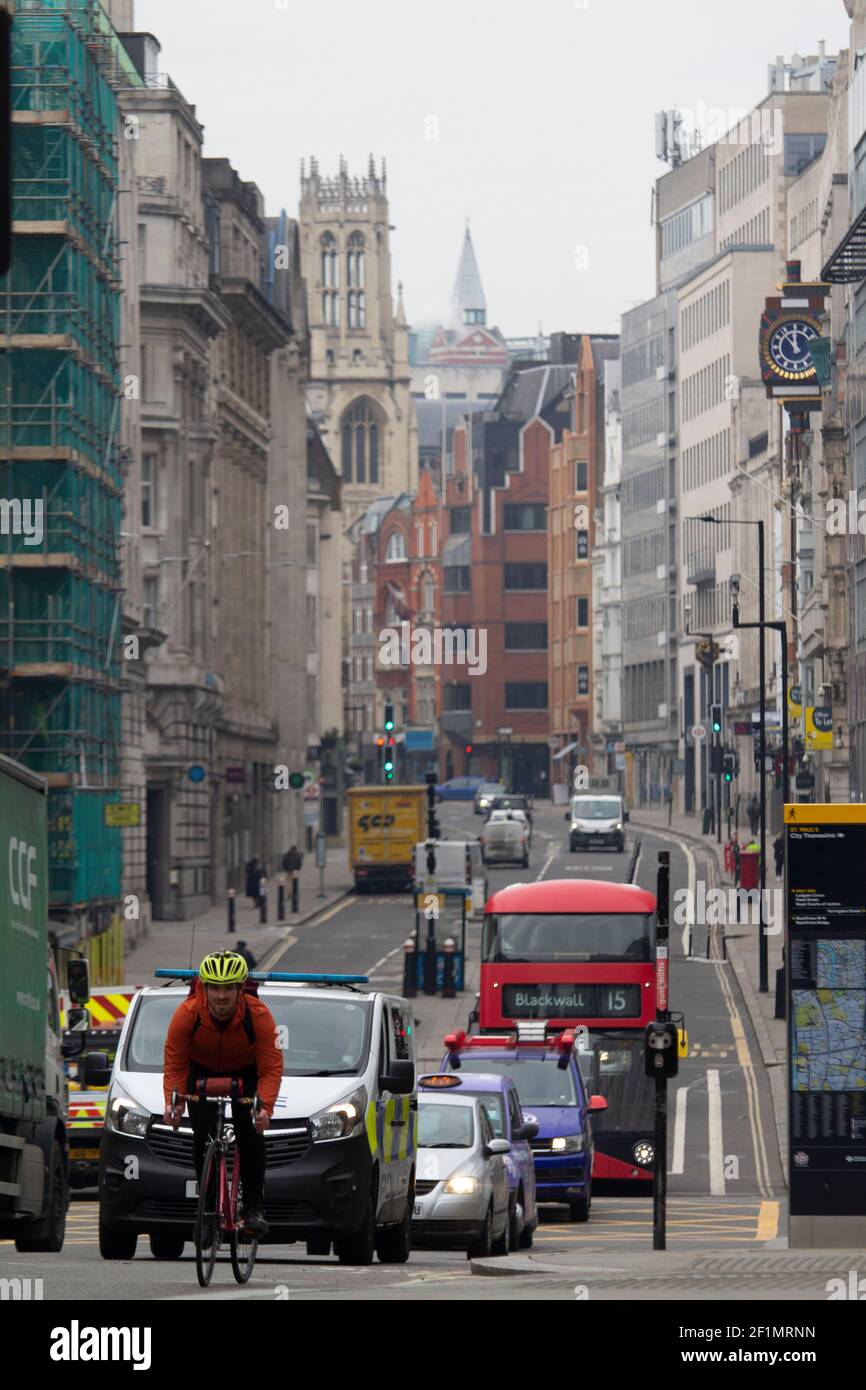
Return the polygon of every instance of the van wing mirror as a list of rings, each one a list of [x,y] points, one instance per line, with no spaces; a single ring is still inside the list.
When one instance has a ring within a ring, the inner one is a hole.
[[[411,1095],[415,1088],[415,1066],[411,1060],[400,1059],[391,1062],[389,1071],[381,1075],[380,1082],[382,1089],[387,1090],[396,1095]]]
[[[81,1079],[85,1088],[107,1085],[111,1075],[111,1064],[108,1054],[103,1051],[85,1053],[81,1063]]]
[[[597,1113],[607,1110],[608,1104],[605,1096],[594,1094],[589,1097],[588,1111],[591,1113]]]

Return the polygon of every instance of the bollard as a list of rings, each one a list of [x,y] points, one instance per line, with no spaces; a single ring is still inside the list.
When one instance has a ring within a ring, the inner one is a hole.
[[[266,926],[268,918],[268,880],[263,876],[260,881],[260,896],[259,900],[260,914],[260,923]]]
[[[417,959],[415,938],[409,938],[404,943],[404,966],[403,995],[407,998],[417,998]]]
[[[279,875],[277,880],[278,884],[278,921],[285,921],[285,875]]]
[[[228,891],[227,905],[228,913],[228,924],[227,929],[229,933],[235,933],[236,911],[236,890],[231,887]]]
[[[293,871],[292,875],[291,898],[292,898],[291,909],[292,913],[297,913],[299,910],[299,877],[297,871]]]
[[[454,955],[456,944],[453,938],[447,938],[443,945],[443,975],[442,998],[456,998],[455,979],[455,964]]]

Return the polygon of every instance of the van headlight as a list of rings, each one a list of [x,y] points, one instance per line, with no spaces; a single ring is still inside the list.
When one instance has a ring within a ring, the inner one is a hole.
[[[572,821],[571,826],[571,830],[575,831],[579,829],[578,821]]]
[[[144,1137],[151,1120],[151,1113],[140,1106],[120,1088],[115,1088],[106,1108],[105,1129],[134,1137]]]
[[[623,830],[623,826],[622,822],[618,822],[615,827],[616,831],[621,831]]]
[[[586,1146],[583,1134],[572,1134],[574,1135],[558,1136],[552,1139],[551,1146],[552,1153],[576,1153],[583,1152]]]
[[[325,1141],[353,1137],[364,1131],[368,1100],[365,1088],[361,1087],[348,1096],[314,1115],[309,1119],[313,1141]]]

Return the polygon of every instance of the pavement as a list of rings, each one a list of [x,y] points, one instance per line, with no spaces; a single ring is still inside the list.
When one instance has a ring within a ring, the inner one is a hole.
[[[324,874],[324,896],[320,897],[320,873],[313,854],[306,854],[300,871],[299,913],[291,913],[291,882],[286,874],[284,922],[278,922],[278,882],[276,877],[269,881],[267,925],[262,925],[259,911],[246,896],[237,895],[234,935],[228,932],[227,903],[217,904],[189,921],[151,921],[147,934],[128,944],[125,960],[126,983],[140,985],[153,984],[153,973],[156,968],[188,967],[199,962],[206,953],[230,947],[243,939],[259,965],[291,936],[292,928],[310,921],[342,899],[354,889],[344,847],[330,848]]]

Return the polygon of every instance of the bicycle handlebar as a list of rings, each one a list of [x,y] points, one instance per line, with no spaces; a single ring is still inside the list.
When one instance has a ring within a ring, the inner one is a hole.
[[[179,1100],[188,1101],[200,1101],[204,1099],[223,1099],[242,1104],[251,1105],[258,1109],[262,1109],[262,1104],[257,1094],[251,1097],[246,1097],[232,1094],[231,1086],[236,1084],[242,1088],[242,1082],[232,1083],[229,1078],[208,1078],[202,1080],[201,1085],[207,1089],[195,1094],[181,1093],[176,1090],[172,1090],[172,1109],[176,1106]],[[219,1084],[223,1087],[219,1090],[211,1090],[207,1088]],[[228,1087],[222,1084],[229,1082]]]

